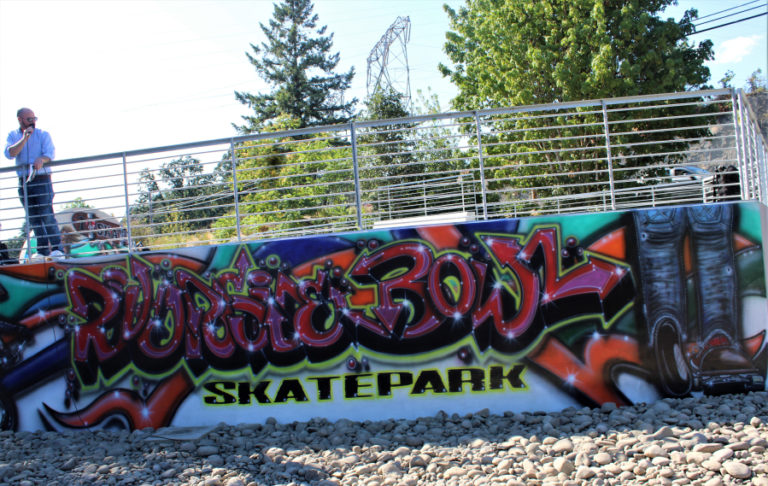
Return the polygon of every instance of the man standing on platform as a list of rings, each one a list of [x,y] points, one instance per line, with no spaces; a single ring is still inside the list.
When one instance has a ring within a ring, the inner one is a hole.
[[[37,242],[37,249],[39,254],[56,258],[64,256],[60,250],[60,232],[54,216],[52,201],[54,195],[51,178],[51,169],[46,164],[53,160],[55,150],[50,135],[45,131],[36,128],[37,117],[30,108],[20,108],[17,113],[20,128],[9,133],[4,155],[9,159],[15,159],[19,181],[19,194],[26,211],[30,228],[34,231]]]

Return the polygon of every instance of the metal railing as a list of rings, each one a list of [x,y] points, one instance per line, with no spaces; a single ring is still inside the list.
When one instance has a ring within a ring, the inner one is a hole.
[[[739,90],[723,89],[415,116],[401,119],[356,121],[341,125],[280,131],[53,162],[56,212],[67,206],[80,206],[66,212],[78,215],[76,222],[62,222],[69,249],[88,244],[92,253],[181,247],[384,227],[388,221],[455,213],[472,214],[477,220],[555,213],[602,211],[743,199],[767,202],[766,145],[745,94]],[[2,239],[9,244],[12,260],[29,243],[15,169],[7,166],[0,170],[0,220],[3,224]]]

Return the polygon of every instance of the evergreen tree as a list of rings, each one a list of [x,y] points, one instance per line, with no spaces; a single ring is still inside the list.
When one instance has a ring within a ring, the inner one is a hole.
[[[326,26],[317,28],[318,15],[313,14],[313,3],[309,0],[284,0],[279,4],[274,5],[273,17],[267,26],[259,24],[267,39],[259,48],[251,43],[252,53],[245,53],[261,78],[268,82],[273,88],[272,93],[262,94],[235,92],[236,99],[254,110],[254,115],[242,116],[246,123],[236,127],[242,134],[262,130],[264,126],[274,122],[280,115],[286,115],[299,121],[300,128],[346,122],[351,118],[356,99],[345,102],[342,95],[350,86],[354,73],[354,68],[340,74],[335,72],[339,59],[339,53],[331,54],[333,34],[325,35]]]

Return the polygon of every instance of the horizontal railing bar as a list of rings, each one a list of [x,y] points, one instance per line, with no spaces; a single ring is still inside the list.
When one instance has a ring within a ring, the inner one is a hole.
[[[150,148],[68,159],[49,162],[50,166],[57,166],[109,159],[138,156],[178,150],[186,150],[214,145],[235,144],[284,136],[300,136],[328,132],[346,132],[349,128],[345,125],[328,125],[280,132],[270,132],[164,146]],[[525,113],[538,111],[553,110],[559,111],[571,108],[599,106],[602,100],[586,100],[551,104],[538,104],[521,107],[485,109],[472,111],[454,112],[378,120],[354,121],[355,126],[359,128],[374,127],[396,123],[410,123],[443,119],[506,114]],[[608,106],[634,102],[668,100],[709,96],[730,95],[731,90],[727,88],[691,92],[633,96],[607,99],[603,100]],[[13,166],[0,168],[0,173],[16,170]]]
[[[154,249],[366,229],[378,221],[469,210],[481,219],[580,211],[594,211],[740,199],[727,193],[743,187],[746,195],[761,195],[762,161],[753,160],[766,150],[762,138],[755,136],[753,113],[748,109],[733,119],[731,90],[726,89],[424,115],[386,120],[362,120],[340,125],[256,134],[114,154],[57,161],[54,181],[57,207],[79,200],[113,215],[124,231],[131,231],[134,246]],[[4,234],[23,228],[24,212],[18,201],[15,166],[0,172],[0,217],[5,224]],[[733,128],[746,122],[749,136],[745,146]],[[85,187],[88,173],[95,173],[98,187]],[[723,170],[726,166],[747,167],[747,171]],[[700,174],[684,168],[691,166],[708,170]],[[17,236],[11,247],[24,244]],[[613,127],[608,138],[606,125]]]

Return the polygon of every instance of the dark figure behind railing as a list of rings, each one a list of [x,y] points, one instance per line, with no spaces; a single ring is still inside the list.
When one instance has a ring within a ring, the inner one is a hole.
[[[734,165],[724,166],[722,165],[715,168],[715,202],[731,200],[739,197],[741,192],[740,183],[740,179],[738,170]]]
[[[4,242],[0,241],[0,265],[3,265],[13,263],[11,259],[10,258],[10,252],[8,247]]]

